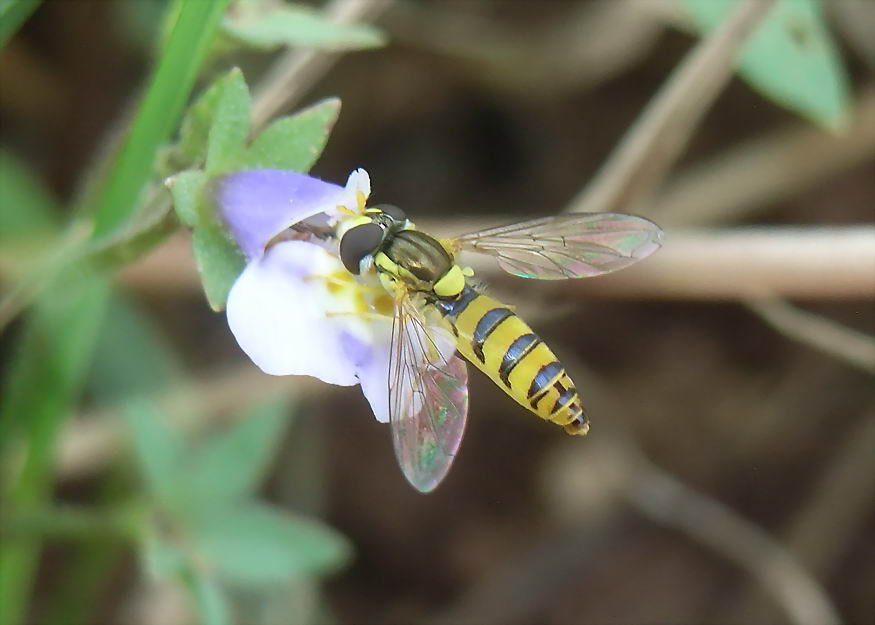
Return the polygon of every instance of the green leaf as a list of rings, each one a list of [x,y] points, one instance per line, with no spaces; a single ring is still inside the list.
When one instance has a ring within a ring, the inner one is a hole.
[[[322,574],[336,570],[350,558],[351,550],[348,541],[335,531],[320,523],[286,514],[272,507],[261,504],[253,503],[230,508],[225,513],[205,515],[194,529],[204,557],[220,578],[232,583],[253,586],[282,583],[298,576]]]
[[[168,180],[167,185],[171,193],[174,208],[180,220],[187,226],[191,228],[195,227],[200,219],[200,211],[199,207],[205,182],[207,178],[203,171],[197,170],[187,170],[179,173]]]
[[[212,309],[217,312],[224,310],[230,289],[245,266],[245,260],[237,248],[217,226],[208,225],[195,229],[192,236],[193,242],[193,251],[206,296]]]
[[[40,4],[42,0],[5,0],[0,3],[0,48],[2,48],[6,43],[18,30]]]
[[[159,499],[166,499],[179,490],[177,486],[181,465],[181,461],[184,456],[184,441],[165,424],[161,414],[153,404],[141,399],[130,402],[125,411],[125,417],[132,434],[134,451],[144,479],[149,490]]]
[[[105,403],[117,402],[129,396],[150,394],[170,385],[181,376],[180,366],[174,357],[171,349],[147,315],[130,299],[117,292],[110,300],[109,309],[98,340],[91,372],[91,390]]]
[[[10,240],[47,234],[53,232],[56,203],[48,191],[26,167],[11,154],[4,150],[0,150],[0,241],[6,242]]]
[[[250,127],[250,111],[251,105],[249,91],[241,71],[235,68],[228,75],[215,106],[215,112],[208,135],[206,158],[206,171],[211,174],[223,173],[234,164],[244,146]]]
[[[143,567],[148,575],[154,579],[171,579],[183,576],[189,568],[188,556],[174,545],[162,539],[153,533],[149,533],[143,539],[139,549]]]
[[[116,230],[136,212],[142,191],[154,172],[154,166],[159,147],[169,139],[182,113],[216,29],[229,0],[215,0],[211,2],[177,2],[170,7],[171,11],[178,9],[166,46],[145,94],[128,136],[95,201],[95,221],[94,238],[100,238]]]
[[[223,28],[226,33],[243,44],[260,50],[271,50],[281,46],[298,47],[310,47],[336,51],[372,48],[384,45],[385,39],[380,31],[370,25],[356,24],[342,24],[330,21],[321,13],[304,6],[288,4],[273,7],[264,12],[259,9],[248,12],[243,11],[227,16],[223,23]]]
[[[231,625],[233,621],[230,605],[221,588],[212,580],[202,575],[194,574],[187,579],[186,585],[194,600],[200,622],[204,625]]]
[[[307,172],[322,153],[330,133],[339,115],[341,103],[338,98],[331,98],[322,101],[289,117],[279,119],[267,127],[255,140],[243,156],[239,166],[244,169],[282,169],[300,172]]]
[[[216,114],[216,110],[220,100],[230,84],[239,82],[242,77],[239,69],[233,68],[213,82],[196,100],[186,113],[181,125],[179,141],[171,150],[166,169],[168,174],[181,169],[202,166],[206,159],[209,134]]]
[[[271,460],[272,453],[280,439],[289,411],[288,401],[276,400],[258,406],[240,419],[232,426],[208,439],[195,451],[184,477],[186,487],[197,501],[203,506],[231,505],[233,501],[250,494],[257,488]]]
[[[817,0],[781,0],[772,9],[745,46],[737,64],[739,74],[764,96],[820,125],[833,129],[839,129],[845,121],[849,107],[850,97],[847,77],[839,53],[823,19],[821,3]],[[735,5],[734,0],[682,0],[699,28],[706,31],[715,27]]]

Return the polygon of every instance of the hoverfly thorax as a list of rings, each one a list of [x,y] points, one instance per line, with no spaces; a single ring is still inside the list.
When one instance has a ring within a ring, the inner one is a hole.
[[[394,234],[386,239],[382,251],[391,262],[410,274],[418,281],[425,283],[429,289],[452,268],[454,262],[440,242],[428,235],[417,230],[404,229]],[[399,277],[404,278],[405,273]]]

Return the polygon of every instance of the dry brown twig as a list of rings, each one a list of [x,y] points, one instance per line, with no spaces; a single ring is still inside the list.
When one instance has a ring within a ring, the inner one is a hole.
[[[794,625],[833,625],[841,621],[825,591],[796,557],[797,551],[782,544],[757,525],[706,493],[698,492],[648,460],[632,435],[620,421],[606,421],[598,441],[592,441],[586,454],[580,454],[573,442],[569,442],[555,454],[549,467],[551,499],[567,519],[589,517],[591,500],[585,496],[586,491],[601,488],[600,499],[620,498],[650,520],[685,535],[737,566],[760,584],[756,586],[769,596]],[[623,403],[623,395],[583,363],[572,358],[572,368],[588,390],[588,403],[596,413],[634,415],[638,410]]]
[[[875,483],[875,456],[871,453],[875,445],[875,414],[870,410],[862,415],[858,423],[849,429],[827,463],[826,469],[818,472],[805,504],[783,533],[783,542],[807,569],[822,579],[830,579],[837,563],[850,546],[849,539],[859,536],[869,517],[871,509],[871,497]],[[730,622],[746,622],[765,613],[758,588],[750,588],[736,605]]]
[[[781,200],[795,196],[829,178],[867,161],[875,154],[875,86],[870,85],[860,93],[848,120],[848,133],[838,136],[806,124],[795,124],[745,141],[710,159],[702,161],[675,176],[646,208],[645,214],[652,217],[664,226],[710,225],[720,221],[736,220]]]
[[[616,148],[594,179],[569,205],[568,212],[632,211],[653,193],[682,152],[705,112],[733,74],[735,56],[749,35],[771,7],[775,0],[745,0],[708,36],[703,38],[672,74]]]
[[[325,74],[342,55],[342,53],[330,53],[313,49],[290,49],[281,55],[265,73],[253,91],[252,120],[252,132],[256,132],[272,117],[297,102],[318,79]],[[373,20],[391,5],[392,0],[334,0],[325,7],[323,14],[327,19],[341,23],[347,23]]]
[[[875,374],[875,338],[831,321],[818,315],[801,310],[778,298],[758,298],[745,300],[745,304],[756,314],[786,337],[803,342],[811,346],[861,369],[870,374]]]
[[[875,227],[860,226],[840,228],[749,228],[713,230],[668,231],[666,246],[646,262],[618,273],[594,279],[570,282],[562,287],[581,294],[615,297],[647,297],[701,300],[735,300],[767,294],[816,299],[859,299],[875,297]],[[119,273],[120,279],[133,287],[155,293],[193,292],[200,289],[199,278],[190,254],[187,238],[180,234],[142,260]],[[465,255],[463,262],[472,266],[480,276],[498,280],[504,276],[491,260],[478,255]],[[482,224],[466,221],[433,224],[423,221],[423,227],[438,232],[457,233],[475,229]]]
[[[590,88],[631,66],[650,50],[663,28],[664,19],[642,8],[640,0],[597,0],[586,2],[560,4],[561,12],[543,26],[526,23],[524,28],[511,28],[471,12],[459,13],[439,4],[400,3],[387,14],[384,24],[396,40],[410,45],[433,50],[446,57],[459,60],[458,69],[472,76],[478,83],[511,93],[518,98],[549,98],[564,90]]]
[[[647,517],[663,525],[674,528],[738,565],[760,583],[759,587],[770,595],[783,610],[789,621],[797,625],[837,625],[841,620],[824,591],[789,552],[764,531],[720,502],[694,491],[669,474],[654,467],[643,464],[628,488],[627,496],[632,505]]]

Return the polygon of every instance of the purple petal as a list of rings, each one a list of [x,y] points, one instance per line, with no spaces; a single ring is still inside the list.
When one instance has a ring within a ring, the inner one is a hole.
[[[229,175],[220,179],[215,195],[221,216],[244,255],[250,259],[261,257],[266,244],[276,235],[290,226],[316,214],[333,209],[336,205],[345,203],[347,192],[343,187],[304,174],[280,170],[250,170]]]

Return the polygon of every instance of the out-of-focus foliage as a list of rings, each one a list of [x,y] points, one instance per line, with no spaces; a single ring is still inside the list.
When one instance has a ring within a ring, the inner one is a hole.
[[[141,532],[146,566],[156,578],[168,577],[185,583],[193,594],[205,622],[220,622],[228,608],[220,597],[222,587],[246,587],[253,591],[285,583],[293,579],[335,570],[347,560],[352,549],[340,535],[317,522],[294,516],[257,501],[255,495],[286,422],[289,406],[282,400],[257,406],[226,429],[198,442],[191,442],[172,431],[165,423],[161,414],[148,404],[137,402],[128,407],[128,422],[132,430],[136,454],[148,491],[149,500]]]
[[[289,3],[278,3],[272,0],[238,0],[223,22],[223,31],[234,41],[241,45],[267,51],[282,47],[311,47],[327,50],[344,51],[378,47],[384,44],[385,40],[380,31],[368,25],[339,23],[329,20],[319,12],[310,7]]]
[[[181,365],[175,356],[175,352],[158,330],[148,315],[129,297],[117,290],[110,300],[95,348],[94,362],[90,372],[89,390],[108,403],[122,401],[133,394],[157,393],[184,379]],[[118,345],[130,346],[130,351],[120,351]]]
[[[738,70],[741,76],[766,97],[820,124],[833,129],[839,129],[845,121],[850,99],[847,77],[836,46],[824,21],[821,0],[779,0],[756,30],[745,47],[738,61]],[[734,0],[681,0],[701,30],[709,31],[718,25],[737,4]]]
[[[205,201],[215,178],[238,169],[277,168],[308,172],[322,152],[344,96],[345,121],[318,173],[335,181],[360,164],[378,179],[379,200],[397,202],[418,218],[489,214],[510,218],[563,209],[695,42],[672,31],[657,2],[507,3],[501,0],[455,3],[389,2],[381,23],[396,41],[388,50],[345,59],[307,93],[312,105],[253,132],[248,88],[282,48],[345,51],[374,47],[388,38],[370,26],[338,24],[311,9],[270,0],[199,2],[172,0],[75,3],[0,0],[0,344],[5,350],[0,369],[0,624],[157,620],[163,623],[446,622],[775,622],[781,618],[761,579],[660,521],[692,506],[654,496],[637,505],[635,449],[709,503],[719,502],[794,559],[849,622],[871,620],[872,412],[871,378],[776,334],[736,302],[572,299],[516,281],[507,298],[566,359],[594,418],[590,440],[570,441],[515,410],[491,385],[472,375],[472,417],[465,449],[450,480],[429,499],[408,491],[394,464],[386,430],[371,421],[359,395],[311,393],[307,381],[268,378],[243,361],[220,316],[209,313],[198,290],[219,310],[243,262]],[[849,224],[871,219],[871,183],[858,155],[872,154],[865,130],[828,144],[846,162],[808,187],[786,175],[797,165],[780,132],[792,117],[735,84],[725,92],[687,158],[720,174],[730,161],[784,181],[774,196],[750,199],[744,222],[817,225],[824,216]],[[843,69],[828,19],[854,14],[831,0],[781,0],[739,61],[738,73],[766,98],[823,126],[839,127],[851,106],[849,80],[863,92],[870,81],[844,36],[850,71]],[[143,252],[127,235],[151,220],[165,224],[149,245],[189,227],[202,283],[174,240],[157,253],[174,264],[145,267],[151,280],[110,270]],[[824,299],[804,306],[851,325],[871,326],[871,300]],[[740,4],[727,0],[679,0],[705,33]],[[121,242],[112,262],[82,263],[82,243],[96,222],[100,242]],[[614,46],[588,48],[576,29],[597,24],[610,34]],[[525,97],[532,70],[556,62],[566,79],[544,70],[535,98]],[[357,565],[324,588],[320,579],[349,562],[354,542]],[[509,80],[492,81],[476,58],[493,60]],[[174,589],[182,588],[196,615],[174,606]],[[719,193],[730,198],[748,181],[736,176]],[[566,78],[596,67],[597,85]],[[29,305],[21,315],[2,317],[18,297]],[[287,395],[298,387],[292,433]],[[342,529],[349,539],[312,518],[317,516]],[[759,146],[736,144],[737,136],[752,136]],[[460,41],[471,54],[453,54]]]
[[[56,214],[55,201],[30,171],[11,154],[4,150],[0,150],[0,240],[5,244],[15,244],[17,240],[25,240],[50,233],[55,224]]]
[[[3,0],[0,4],[0,48],[2,48],[8,40],[37,8],[42,0]]]

